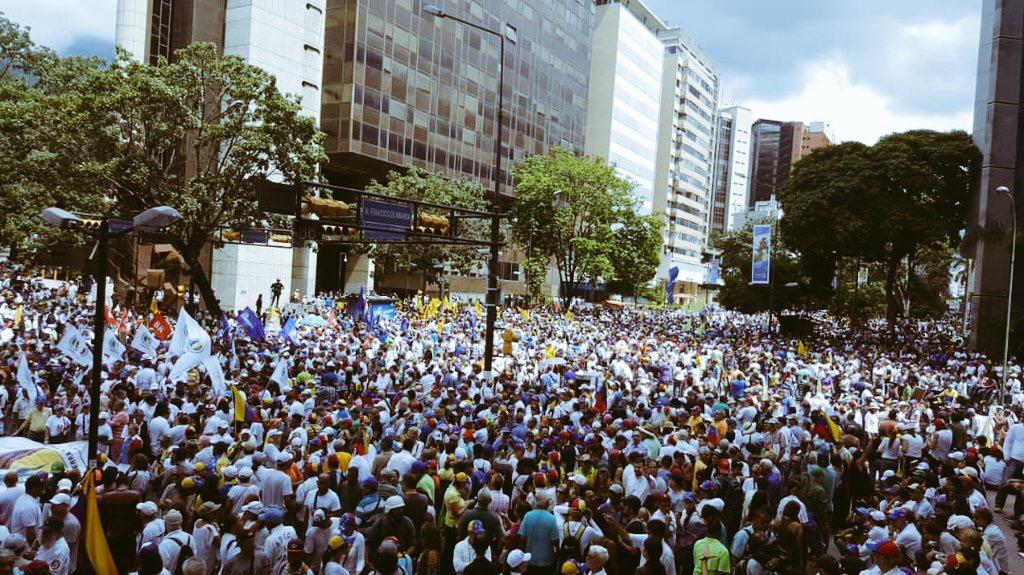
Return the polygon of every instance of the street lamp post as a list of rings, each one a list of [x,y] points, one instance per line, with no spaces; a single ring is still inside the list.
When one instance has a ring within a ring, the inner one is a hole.
[[[1006,320],[1004,340],[1004,349],[1003,366],[1000,390],[1000,402],[1005,401],[1005,394],[1008,375],[1008,356],[1011,325],[1011,317],[1014,277],[1017,225],[1014,193],[1006,186],[1000,186],[995,189],[997,193],[1004,194],[1009,198],[1010,202],[1012,222],[1012,235],[1008,290],[1006,310]]]
[[[92,355],[90,395],[90,413],[88,443],[88,467],[95,468],[98,442],[98,419],[100,399],[100,380],[102,369],[102,358],[105,327],[105,306],[109,243],[110,238],[136,231],[156,231],[166,228],[182,218],[176,209],[165,206],[149,209],[135,216],[131,221],[104,217],[98,218],[99,224],[97,232],[96,269],[94,280],[96,284],[96,298],[94,316],[94,333]],[[80,229],[84,221],[82,217],[63,209],[50,207],[43,210],[42,219],[50,225],[65,230]]]
[[[447,13],[433,5],[425,5],[422,10],[436,17],[450,19],[477,30],[497,37],[500,43],[498,69],[498,97],[494,168],[494,188],[491,200],[490,244],[488,264],[488,279],[486,303],[486,323],[484,371],[491,373],[494,353],[494,334],[498,302],[498,277],[500,230],[500,175],[502,163],[503,121],[504,64],[506,35]],[[515,38],[509,38],[514,44]]]

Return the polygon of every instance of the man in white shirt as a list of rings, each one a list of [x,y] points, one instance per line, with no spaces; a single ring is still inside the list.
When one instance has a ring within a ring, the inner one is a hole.
[[[1006,465],[1003,475],[1002,482],[995,499],[995,513],[1002,513],[1007,497],[1011,492],[1009,479],[1020,479],[1024,470],[1024,423],[1019,422],[1010,426],[1003,443],[1003,453]]]
[[[987,542],[991,548],[991,557],[1000,573],[1010,573],[1008,543],[1005,535],[999,527],[993,523],[993,515],[992,511],[986,508],[980,508],[974,512],[975,521],[979,530],[982,530],[982,536],[985,542]]]
[[[173,574],[177,568],[180,554],[183,547],[187,545],[194,551],[196,547],[195,541],[192,535],[181,530],[182,522],[182,514],[178,511],[173,509],[165,514],[164,519],[166,534],[160,539],[159,548],[160,555],[165,569]]]
[[[291,464],[292,456],[290,452],[279,452],[276,457],[277,468],[265,472],[260,482],[261,500],[264,505],[269,508],[285,509],[286,500],[293,496],[293,490],[290,476],[283,471]]]
[[[908,557],[912,559],[916,559],[922,551],[922,536],[914,523],[910,519],[910,511],[904,508],[900,507],[889,512],[888,519],[891,523],[891,532],[896,533],[895,542],[906,555]]]
[[[305,510],[305,516],[307,519],[307,528],[312,527],[314,512],[319,509],[324,511],[329,516],[339,515],[341,509],[340,500],[337,494],[333,491],[329,489],[330,485],[330,476],[326,474],[322,474],[318,476],[316,483],[316,489],[311,490],[306,494],[302,503]]]
[[[39,499],[44,490],[43,479],[39,476],[32,476],[25,482],[25,492],[15,501],[9,524],[10,533],[24,536],[29,545],[33,544],[39,535],[42,525],[42,507]]]
[[[159,542],[165,531],[164,520],[158,517],[159,510],[157,506],[154,502],[147,501],[135,505],[144,526],[137,540],[137,549],[141,549],[146,544],[152,542]]]

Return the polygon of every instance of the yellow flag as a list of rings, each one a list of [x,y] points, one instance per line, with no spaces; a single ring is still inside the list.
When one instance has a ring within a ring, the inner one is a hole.
[[[101,523],[95,488],[95,471],[90,469],[85,475],[82,485],[83,495],[86,499],[85,531],[83,540],[88,558],[93,567],[93,571],[98,575],[118,575],[117,567],[112,557]]]
[[[438,333],[443,333],[445,325],[445,322],[441,321],[438,321],[437,324],[436,328]]]
[[[480,301],[478,301],[474,303],[474,313],[479,317],[483,316],[483,311],[479,302]]]
[[[21,326],[23,320],[24,312],[24,305],[19,305],[16,310],[14,316],[14,322],[15,326]]]
[[[574,315],[571,310],[567,310],[564,315],[564,317],[567,321],[571,321],[570,322],[574,320]]]
[[[802,341],[798,341],[797,346],[797,354],[802,357],[806,356],[807,355],[807,351],[806,347]]]
[[[833,441],[838,442],[842,441],[843,437],[843,434],[841,429],[828,414],[825,414],[828,429],[833,439]]]
[[[555,348],[551,345],[550,344],[546,347],[545,352],[545,354],[546,358],[550,359],[555,357],[556,353],[556,352]]]
[[[530,321],[530,310],[521,308],[518,308],[518,310],[524,319],[526,321]]]
[[[233,418],[235,422],[245,422],[245,410],[246,402],[245,395],[235,386],[233,384],[231,388],[233,401]]]
[[[159,309],[157,300],[156,299],[154,295],[151,299],[150,308],[150,313],[155,314],[159,313]]]

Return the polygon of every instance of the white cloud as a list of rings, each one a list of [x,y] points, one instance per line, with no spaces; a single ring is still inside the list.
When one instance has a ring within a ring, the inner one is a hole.
[[[0,0],[0,10],[5,16],[21,25],[31,27],[31,34],[35,43],[60,51],[64,50],[78,37],[88,36],[109,39],[112,45],[115,30],[116,10],[117,0]]]
[[[888,133],[917,129],[951,130],[956,129],[970,130],[972,115],[972,102],[964,102],[963,110],[952,114],[933,115],[929,114],[902,113],[894,110],[891,99],[874,88],[853,78],[850,67],[840,55],[832,55],[807,63],[803,68],[801,76],[802,86],[797,92],[776,100],[754,99],[747,103],[756,118],[767,118],[788,121],[824,121],[830,124],[839,141],[856,140],[870,145]]]

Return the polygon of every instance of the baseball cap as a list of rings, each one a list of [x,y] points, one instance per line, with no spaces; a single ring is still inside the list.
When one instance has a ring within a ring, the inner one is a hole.
[[[66,478],[62,478],[57,485],[57,491],[63,491],[70,492],[73,487],[73,483],[70,479]]]
[[[468,481],[468,476],[465,472],[460,472],[456,474],[454,478],[456,482],[460,483],[464,483]]]
[[[334,535],[328,540],[327,545],[329,549],[334,550],[340,548],[344,543],[344,539],[338,535]]]
[[[891,540],[886,540],[880,544],[875,552],[876,556],[891,558],[898,558],[900,554],[899,546]]]
[[[148,516],[156,516],[159,511],[157,505],[153,502],[147,501],[136,504],[136,509],[141,513]]]
[[[393,495],[387,499],[384,506],[385,512],[389,512],[395,509],[399,509],[404,508],[405,505],[402,497],[398,495]]]
[[[50,499],[50,505],[68,505],[72,502],[69,494],[65,493],[57,493],[54,497]]]
[[[522,550],[516,549],[510,551],[506,559],[507,564],[512,568],[516,568],[525,563],[529,563],[531,558],[531,554],[523,552]]]

